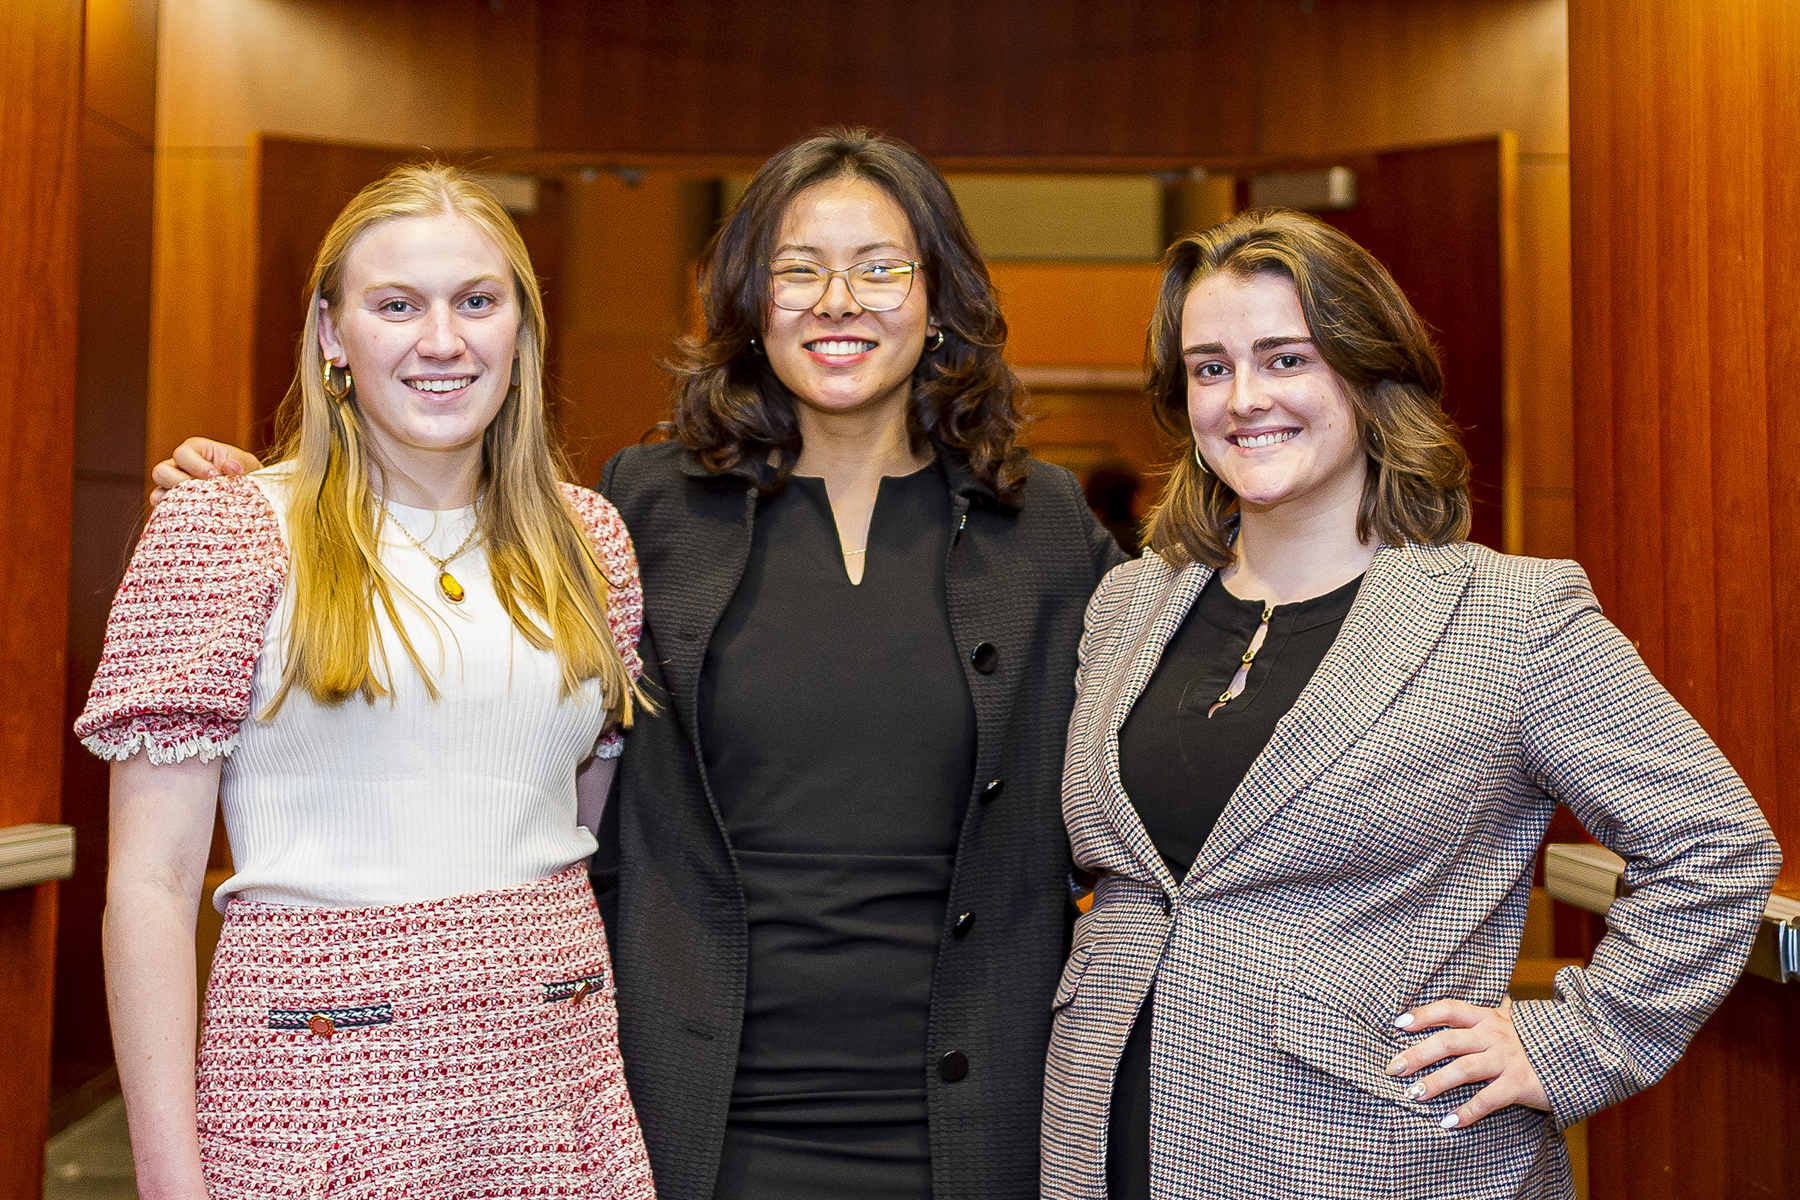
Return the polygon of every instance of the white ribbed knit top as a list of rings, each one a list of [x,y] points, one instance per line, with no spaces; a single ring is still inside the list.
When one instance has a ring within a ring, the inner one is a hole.
[[[245,479],[184,486],[162,504],[141,541],[110,620],[106,652],[78,732],[96,753],[119,759],[144,748],[156,763],[226,755],[220,794],[236,872],[215,893],[221,910],[229,897],[286,905],[351,906],[402,903],[530,883],[584,860],[596,849],[594,836],[576,822],[575,775],[589,755],[619,752],[597,682],[563,699],[559,660],[525,641],[498,602],[479,543],[449,564],[467,595],[459,606],[442,597],[434,564],[392,524],[399,522],[440,558],[453,552],[473,526],[475,509],[437,512],[390,504],[381,542],[382,560],[416,603],[397,597],[400,621],[440,690],[434,700],[377,603],[377,624],[387,660],[391,695],[328,707],[296,688],[272,721],[258,719],[280,687],[292,598],[285,584],[286,497],[279,466]],[[631,646],[642,611],[634,560],[617,512],[592,492],[566,488],[613,584],[608,621],[634,676],[640,668]]]

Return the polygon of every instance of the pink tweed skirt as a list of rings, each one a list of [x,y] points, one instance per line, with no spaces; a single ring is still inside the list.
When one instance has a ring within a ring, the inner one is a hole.
[[[615,996],[602,924],[584,870],[576,867],[532,884],[417,903],[338,909],[277,906],[233,900],[228,906],[208,985],[198,1071],[198,1126],[210,1200],[543,1197],[606,1197],[653,1200],[652,1176],[618,1056]]]

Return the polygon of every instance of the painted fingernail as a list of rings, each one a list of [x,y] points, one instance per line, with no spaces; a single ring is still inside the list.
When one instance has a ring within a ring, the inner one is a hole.
[[[1403,1054],[1395,1057],[1387,1064],[1386,1071],[1388,1075],[1398,1075],[1403,1071],[1405,1064],[1405,1059]]]
[[[1414,1022],[1414,1016],[1409,1012],[1404,1012],[1392,1019],[1392,1025],[1397,1028],[1402,1029],[1410,1028]]]
[[[1406,1099],[1416,1101],[1421,1098],[1425,1090],[1424,1085],[1421,1081],[1420,1083],[1415,1083],[1405,1089],[1403,1093]]]
[[[1452,1112],[1440,1120],[1439,1125],[1440,1128],[1447,1131],[1456,1128],[1460,1123],[1460,1119],[1457,1113]]]

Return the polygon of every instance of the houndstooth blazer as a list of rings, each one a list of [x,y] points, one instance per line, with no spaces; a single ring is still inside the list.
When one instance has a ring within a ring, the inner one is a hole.
[[[1154,1198],[1567,1197],[1574,1193],[1561,1129],[1659,1079],[1741,972],[1780,858],[1769,827],[1731,766],[1602,614],[1580,567],[1458,545],[1380,549],[1332,648],[1230,801],[1185,880],[1172,879],[1120,784],[1118,730],[1211,571],[1146,556],[1111,571],[1089,604],[1064,778],[1064,811],[1076,862],[1102,875],[1055,996],[1042,1141],[1043,1197],[1094,1200],[1104,1196],[1107,1115],[1114,1070],[1136,1012],[1153,987],[1151,1167]],[[1517,1003],[1514,1022],[1554,1109],[1505,1108],[1466,1130],[1443,1132],[1436,1123],[1476,1090],[1473,1084],[1427,1102],[1408,1102],[1382,1068],[1411,1038],[1390,1025],[1407,1008],[1449,996],[1490,1007],[1503,1001],[1523,926],[1535,853],[1558,799],[1627,863],[1632,895],[1617,902],[1591,965],[1558,973],[1555,1001]]]

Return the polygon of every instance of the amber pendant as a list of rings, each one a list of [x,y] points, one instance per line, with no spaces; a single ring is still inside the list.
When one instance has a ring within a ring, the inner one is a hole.
[[[448,602],[455,604],[463,603],[466,594],[464,589],[456,579],[446,570],[442,570],[437,581],[440,591]]]

